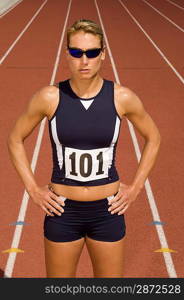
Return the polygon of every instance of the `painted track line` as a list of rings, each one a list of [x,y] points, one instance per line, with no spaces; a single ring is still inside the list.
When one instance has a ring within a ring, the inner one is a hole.
[[[167,1],[173,5],[174,5],[179,8],[179,9],[184,10],[184,8],[177,4],[172,1],[168,0],[165,1]]]
[[[156,44],[151,38],[148,34],[143,28],[137,20],[131,13],[128,9],[122,2],[121,0],[118,0],[120,3],[131,17],[140,29],[141,29],[148,39],[159,53],[169,66],[180,80],[184,85],[184,79],[180,74],[174,67],[171,63],[166,57],[164,54]]]
[[[161,222],[158,211],[153,194],[148,178],[145,183],[145,187],[149,203],[153,217],[153,219]],[[102,29],[104,33],[105,40],[112,66],[115,78],[117,83],[120,84],[120,82],[117,70],[111,51],[103,23],[98,6],[96,0],[94,0],[98,14]],[[169,275],[169,277],[176,278],[177,278],[177,276],[174,265],[172,259],[171,254],[169,253],[164,252],[163,254],[165,262],[166,267]],[[133,126],[129,120],[127,119],[128,124],[134,147],[136,155],[138,162],[140,161],[141,155],[140,149],[138,143],[135,132]],[[159,240],[162,248],[169,248],[165,235],[162,225],[158,225],[160,226],[156,226],[156,228]]]
[[[70,0],[68,7],[65,21],[63,29],[61,36],[59,45],[57,53],[53,71],[50,82],[50,85],[53,85],[58,67],[59,63],[59,59],[61,54],[61,50],[63,42],[69,15],[72,0]],[[36,166],[42,140],[46,121],[46,116],[41,122],[37,139],[31,163],[31,168],[33,173],[34,173]],[[15,263],[16,256],[17,252],[13,252],[9,254],[9,255],[5,269],[4,273],[4,277],[8,277],[8,278],[12,277],[13,270]],[[29,195],[25,189],[24,192],[20,209],[17,221],[24,221],[28,204],[29,196]],[[23,226],[17,225],[16,226],[14,233],[13,240],[11,246],[11,248],[18,248],[23,228]]]
[[[145,0],[141,0],[148,5],[159,14],[171,23],[173,24],[171,25],[173,25],[178,29],[183,32],[184,32],[184,29],[182,28],[166,16],[153,6],[148,2]]]
[[[25,27],[14,42],[12,44],[6,52],[2,57],[0,60],[0,66],[12,50],[17,43],[28,28],[40,12],[41,10],[47,2],[49,0],[45,0],[37,11],[31,19],[27,24]]]
[[[21,0],[19,1],[12,6],[11,7],[1,14],[0,13],[0,18],[2,18],[3,17],[16,7],[16,6],[22,2],[24,0]]]

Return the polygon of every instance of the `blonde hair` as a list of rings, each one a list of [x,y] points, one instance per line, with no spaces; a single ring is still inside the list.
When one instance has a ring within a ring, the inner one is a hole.
[[[70,40],[71,35],[79,31],[82,31],[86,33],[90,33],[96,35],[98,35],[100,40],[101,48],[105,47],[104,46],[104,39],[103,32],[100,26],[93,21],[84,19],[80,19],[80,20],[75,21],[73,25],[72,26],[68,28],[67,33],[67,46],[69,46]]]

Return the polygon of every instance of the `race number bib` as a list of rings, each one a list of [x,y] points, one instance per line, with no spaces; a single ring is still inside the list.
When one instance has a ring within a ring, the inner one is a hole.
[[[66,178],[68,178],[80,181],[88,181],[105,178],[108,177],[108,173],[109,163],[111,159],[111,157],[110,148],[101,148],[89,150],[81,150],[73,148],[66,147],[65,150],[65,169],[66,175],[65,173]]]

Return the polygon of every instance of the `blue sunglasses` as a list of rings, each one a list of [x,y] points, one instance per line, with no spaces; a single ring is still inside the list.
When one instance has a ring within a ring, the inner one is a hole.
[[[68,47],[69,52],[71,56],[78,58],[81,58],[85,52],[85,55],[89,58],[94,58],[98,56],[102,50],[102,48],[97,48],[91,49],[84,51],[82,49],[76,48],[72,48]]]

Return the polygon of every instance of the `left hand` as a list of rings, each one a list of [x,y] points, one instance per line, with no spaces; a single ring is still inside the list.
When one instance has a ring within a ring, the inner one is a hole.
[[[113,214],[116,213],[119,215],[124,214],[124,213],[128,208],[133,201],[135,201],[136,197],[137,197],[138,193],[132,185],[128,185],[121,183],[120,182],[119,190],[117,194],[113,199],[108,202],[110,206],[108,210],[110,212]]]

